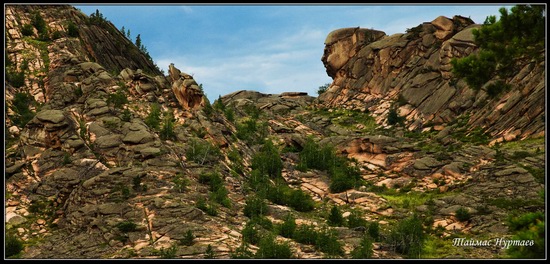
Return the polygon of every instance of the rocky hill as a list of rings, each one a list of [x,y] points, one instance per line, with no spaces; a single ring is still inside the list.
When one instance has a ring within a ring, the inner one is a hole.
[[[545,62],[523,61],[519,63],[517,71],[504,81],[513,88],[496,97],[487,92],[491,84],[495,84],[499,79],[491,80],[477,93],[467,85],[464,79],[453,78],[451,60],[469,55],[477,50],[472,30],[482,27],[465,17],[456,16],[451,19],[441,16],[434,20],[409,29],[406,34],[395,34],[389,37],[380,31],[356,28],[348,28],[336,30],[330,33],[325,42],[325,50],[322,60],[327,70],[327,74],[334,79],[327,92],[322,94],[320,98],[326,107],[344,106],[345,109],[368,110],[374,114],[378,123],[386,124],[387,115],[392,108],[401,116],[406,117],[406,125],[408,129],[429,128],[444,129],[447,124],[461,115],[470,114],[468,123],[472,126],[481,128],[498,141],[524,138],[544,135],[545,125],[544,120]]]
[[[384,32],[358,28],[337,29],[328,35],[323,60],[329,75],[335,79],[326,92],[316,98],[300,92],[262,94],[254,91],[239,91],[221,97],[211,104],[194,78],[171,65],[165,77],[148,55],[98,13],[87,16],[71,6],[6,5],[5,255],[10,258],[49,259],[138,258],[513,258],[518,252],[494,244],[494,238],[517,239],[527,229],[540,231],[540,218],[544,227],[544,195],[545,170],[544,63],[528,62],[506,81],[512,88],[497,96],[488,96],[487,86],[478,92],[468,88],[463,79],[452,77],[450,60],[476,51],[471,30],[480,27],[468,19],[440,17],[398,35],[386,36]],[[484,247],[453,246],[453,238],[493,240],[493,245]],[[534,237],[533,253],[544,249],[544,234]],[[534,230],[527,218],[537,222]]]

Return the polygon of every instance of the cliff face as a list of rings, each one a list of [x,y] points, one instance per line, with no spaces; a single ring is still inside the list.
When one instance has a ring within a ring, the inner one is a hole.
[[[476,94],[460,80],[452,81],[448,60],[475,51],[469,31],[476,26],[464,18],[438,18],[403,35],[387,36],[381,31],[353,28],[341,29],[329,34],[323,61],[335,82],[319,100],[298,91],[272,95],[253,91],[236,91],[210,103],[193,77],[170,64],[168,76],[160,75],[151,60],[98,14],[91,18],[68,6],[6,6],[6,84],[5,224],[7,236],[23,242],[23,250],[18,254],[12,238],[7,248],[15,257],[35,259],[144,258],[278,258],[286,249],[268,254],[276,241],[278,250],[288,248],[292,258],[352,258],[355,248],[374,258],[402,258],[407,256],[390,238],[397,225],[415,213],[423,220],[419,230],[434,243],[450,246],[454,237],[472,234],[499,238],[515,235],[504,224],[510,213],[539,211],[545,206],[539,194],[544,188],[545,140],[541,137],[540,112],[544,82],[539,79],[544,73],[544,65],[525,65],[508,83],[521,85],[495,99],[488,99],[484,90]],[[476,248],[456,247],[451,257],[462,258],[507,257],[504,248]],[[404,131],[400,126],[389,129],[380,126],[392,105],[409,120],[406,126],[415,131]],[[295,218],[294,224],[316,233],[283,234],[283,223],[292,226],[289,215]],[[368,229],[380,231],[371,247],[361,248]],[[528,136],[533,138],[489,146],[489,140],[497,140],[503,134],[510,140]],[[343,222],[334,224],[330,215],[333,207],[340,208]],[[448,252],[432,248],[427,257],[444,258]],[[478,125],[497,134],[489,139],[474,129]],[[457,209],[467,210],[469,220],[457,218]],[[314,156],[313,164],[304,165],[304,159]],[[434,130],[419,133],[420,126]],[[266,204],[257,209],[258,200]]]
[[[55,38],[54,32],[58,32],[60,36],[67,37],[71,23],[77,27],[77,32],[72,36],[76,43],[55,39],[48,45],[47,50],[57,55],[55,51],[64,50],[63,59],[67,61],[73,59],[77,59],[81,61],[93,61],[99,63],[109,72],[119,72],[125,68],[129,68],[133,70],[141,69],[154,75],[160,74],[159,69],[128,39],[110,22],[102,18],[92,19],[75,8],[70,6],[46,5],[33,6],[29,5],[7,5],[6,10],[6,25],[8,48],[13,45],[15,49],[8,49],[8,54],[12,57],[16,51],[22,48],[29,49],[28,43],[21,39],[25,37],[20,30],[25,24],[31,24],[36,13],[40,14],[48,26],[48,33]],[[39,37],[40,32],[35,30],[30,37]],[[18,59],[13,62],[20,62]],[[50,66],[55,67],[55,63]]]
[[[467,18],[456,16],[451,19],[441,16],[432,21],[410,29],[404,34],[395,34],[387,37],[383,32],[364,29],[340,29],[330,33],[325,42],[326,47],[322,60],[327,70],[327,74],[334,79],[327,92],[320,95],[319,99],[325,107],[335,107],[342,106],[349,109],[369,110],[375,116],[378,123],[387,125],[387,117],[391,108],[396,109],[399,115],[406,118],[406,126],[409,130],[432,128],[441,129],[461,115],[469,115],[469,124],[473,127],[480,127],[498,141],[544,135],[544,63],[526,62],[518,62],[519,70],[512,76],[505,80],[512,88],[496,97],[489,96],[486,91],[488,85],[497,81],[493,79],[478,92],[469,88],[463,80],[452,77],[450,59],[463,57],[477,50],[473,40],[472,30],[479,27]]]

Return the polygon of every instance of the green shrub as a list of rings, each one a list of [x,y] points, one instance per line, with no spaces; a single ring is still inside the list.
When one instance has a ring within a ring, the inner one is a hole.
[[[376,241],[378,241],[380,237],[380,230],[379,223],[377,222],[371,222],[368,227],[368,232],[369,236],[375,240]]]
[[[242,174],[244,169],[243,160],[241,156],[241,155],[237,149],[232,147],[228,152],[227,155],[228,158],[231,162],[231,168],[236,172],[239,174]]]
[[[389,125],[393,125],[400,124],[402,125],[405,120],[405,118],[399,115],[397,112],[396,108],[393,107],[389,110],[387,118],[387,122]]]
[[[327,220],[328,225],[333,226],[343,226],[344,222],[344,218],[343,218],[342,214],[339,209],[338,206],[334,205],[333,206],[330,211],[330,213]]]
[[[272,183],[267,183],[267,191],[265,195],[266,198],[270,201],[276,204],[283,205],[287,205],[289,201],[290,193],[292,189],[283,183],[278,183],[275,185],[270,184]]]
[[[206,95],[204,96],[205,100],[205,104],[203,108],[202,107],[203,113],[204,113],[206,117],[211,117],[214,112],[214,109],[210,103],[210,102],[206,96]]]
[[[223,187],[218,188],[210,193],[210,199],[218,203],[227,208],[230,208],[231,206],[231,201],[228,197],[228,190],[224,187],[226,186],[221,186]]]
[[[173,259],[176,257],[177,253],[177,249],[178,249],[176,244],[172,244],[170,247],[166,248],[163,247],[159,249],[156,253],[158,254],[161,259]]]
[[[152,104],[150,112],[146,118],[145,121],[146,125],[151,128],[157,130],[155,129],[159,129],[160,124],[160,120],[161,112],[160,105],[156,103],[155,103],[153,104]]]
[[[247,243],[242,243],[235,251],[230,253],[230,258],[233,259],[251,259],[254,257],[254,253],[253,253],[250,251]]]
[[[200,139],[190,138],[188,146],[186,150],[186,159],[192,161],[200,165],[202,165],[213,162],[218,160],[221,155],[220,149],[214,146],[206,140]]]
[[[123,105],[128,103],[129,102],[126,95],[122,89],[117,89],[117,91],[113,94],[109,94],[108,97],[107,102],[108,104],[112,104],[115,108],[119,108],[120,109]]]
[[[266,174],[262,174],[259,170],[252,170],[251,174],[247,180],[247,188],[248,188],[255,193],[262,197],[266,196],[266,193],[272,188],[270,183],[269,178]]]
[[[265,197],[270,201],[277,204],[282,205],[286,205],[291,207],[298,211],[302,212],[306,212],[310,211],[314,209],[314,202],[310,195],[299,189],[292,189],[282,181],[277,181],[277,185],[273,185],[265,179],[260,183],[265,185],[259,187],[262,188],[260,194],[261,196],[265,193]]]
[[[455,215],[458,220],[461,221],[461,222],[470,220],[471,216],[471,215],[467,208],[461,207],[455,211]]]
[[[268,231],[272,231],[274,230],[274,226],[272,222],[267,217],[263,216],[254,216],[249,220],[251,221],[255,224],[262,227],[264,229]]]
[[[181,245],[190,246],[194,244],[194,240],[195,236],[193,234],[191,230],[187,230],[183,238],[179,240]]]
[[[329,172],[329,175],[331,179],[331,182],[329,186],[330,191],[334,193],[342,192],[350,189],[360,184],[361,180],[360,172],[358,167],[350,165],[349,166],[345,160],[338,166],[333,167]]]
[[[63,37],[63,36],[60,31],[55,30],[57,31],[52,32],[52,34],[51,38],[54,40],[58,39],[62,37]]]
[[[174,121],[175,121],[171,113],[166,113],[165,116],[163,124],[161,129],[159,135],[162,140],[168,140],[175,139],[176,137],[174,130]]]
[[[293,208],[297,211],[304,212],[308,212],[313,210],[315,206],[315,204],[311,196],[305,192],[299,189],[295,189],[297,190],[291,190],[290,195],[288,199],[288,205]]]
[[[288,238],[292,238],[296,229],[296,224],[294,216],[291,214],[289,213],[285,216],[284,221],[280,226],[279,233],[279,234],[284,237]]]
[[[222,99],[220,94],[218,98],[218,99],[214,101],[213,105],[212,105],[214,109],[218,110],[222,112],[224,112],[225,108],[225,104],[224,104]]]
[[[124,109],[122,113],[121,120],[126,122],[130,122],[132,118],[132,115],[129,109],[127,108],[125,109]]]
[[[218,215],[216,206],[214,204],[210,203],[207,204],[204,199],[200,198],[197,202],[196,207],[211,216],[216,216]]]
[[[67,29],[67,33],[69,37],[79,37],[79,32],[78,28],[74,22],[70,21],[69,21]]]
[[[235,134],[237,138],[243,140],[252,142],[252,140],[254,137],[254,135],[257,130],[257,123],[256,119],[244,119],[246,120],[237,123],[236,126],[236,132]]]
[[[300,159],[300,163],[303,167],[311,169],[317,169],[326,171],[335,166],[338,161],[338,157],[336,156],[334,148],[332,146],[328,145],[321,146],[314,141],[313,137],[308,137],[304,145],[302,150],[299,155]]]
[[[257,120],[259,117],[262,111],[253,104],[245,104],[247,105],[243,106],[243,111],[251,118],[255,120]]]
[[[327,171],[331,180],[329,187],[332,192],[341,192],[354,187],[359,183],[361,178],[359,170],[356,166],[352,166],[346,158],[337,156],[334,147],[328,145],[320,146],[319,144],[315,143],[312,137],[308,137],[300,154],[300,162],[298,166],[305,170],[310,169],[317,169]]]
[[[505,81],[499,80],[495,82],[488,85],[487,88],[487,93],[491,98],[495,98],[500,94],[511,89],[511,85],[504,82]]]
[[[235,124],[236,130],[235,136],[239,139],[243,140],[252,145],[257,144],[261,144],[267,136],[269,132],[268,130],[268,126],[267,122],[262,122],[258,123],[257,119],[251,118],[246,118],[240,121]]]
[[[295,241],[303,244],[314,245],[316,244],[318,234],[313,225],[299,225],[294,232],[294,236],[293,237]]]
[[[141,178],[140,176],[137,176],[133,177],[133,185],[132,187],[134,191],[141,191],[145,189],[146,189],[145,185],[142,185]]]
[[[136,231],[137,225],[132,221],[123,221],[125,222],[121,222],[115,225],[115,227],[119,229],[120,231],[125,233],[130,232]]]
[[[451,61],[453,74],[458,77],[464,77],[471,88],[478,90],[484,84],[496,75],[506,78],[514,72],[515,65],[515,60],[521,57],[539,60],[543,59],[540,52],[544,50],[545,36],[545,6],[541,5],[517,5],[512,7],[510,14],[506,8],[499,9],[501,16],[498,22],[495,16],[488,16],[481,28],[473,30],[474,40],[476,44],[480,48],[479,52],[460,59],[454,59]],[[492,92],[492,94],[498,94],[498,89]]]
[[[343,255],[344,251],[341,244],[338,240],[337,234],[335,230],[328,229],[324,229],[317,233],[315,244],[315,247],[325,253],[331,256]]]
[[[220,174],[216,172],[210,173],[203,173],[199,175],[199,182],[204,184],[208,184],[210,188],[210,199],[228,208],[231,206],[231,202],[228,197],[228,192],[224,184],[224,180],[221,178]]]
[[[253,156],[251,164],[252,169],[257,169],[260,173],[269,175],[271,178],[281,177],[281,173],[283,166],[278,149],[274,146],[271,140],[266,140],[263,145],[259,153]]]
[[[228,121],[233,122],[235,121],[235,113],[233,109],[231,108],[226,108],[224,112],[224,114]]]
[[[359,245],[352,250],[351,255],[353,259],[369,259],[372,257],[373,253],[373,247],[372,242],[373,244],[372,238],[366,235],[361,239],[360,245]]]
[[[317,92],[319,96],[320,95],[326,92],[329,87],[330,87],[331,83],[327,83],[321,86],[320,85]]]
[[[255,258],[264,259],[289,259],[293,257],[290,247],[287,243],[277,243],[273,236],[265,236],[260,240],[259,244],[259,248],[255,255]]]
[[[255,245],[259,243],[260,237],[259,232],[257,224],[252,221],[248,221],[241,233],[242,235],[243,242]]]
[[[21,30],[22,35],[25,36],[32,36],[34,33],[33,26],[29,24],[25,24],[25,26],[24,24]]]
[[[8,74],[6,76],[7,81],[14,87],[17,88],[21,87],[25,85],[25,75],[23,71],[17,72],[8,72]]]
[[[12,119],[15,124],[20,127],[24,127],[36,114],[28,108],[35,103],[34,97],[27,93],[20,92],[16,93],[12,102],[12,106],[10,107],[15,114],[15,115]]]
[[[12,235],[7,235],[6,233],[5,240],[5,257],[8,258],[15,256],[21,252],[24,248],[23,243],[16,236]]]
[[[79,98],[83,95],[83,92],[81,87],[77,87],[73,90],[75,91],[73,92],[76,97]]]
[[[223,186],[223,180],[218,172],[211,172],[207,173],[201,173],[198,178],[198,182],[202,184],[206,184],[210,186],[210,191],[213,191]]]
[[[189,180],[182,175],[184,174],[179,173],[177,174],[176,174],[172,181],[174,184],[174,189],[181,193],[185,192],[189,184]]]
[[[388,243],[393,249],[399,253],[403,254],[410,258],[418,258],[422,252],[423,246],[425,242],[425,235],[423,230],[422,221],[415,215],[404,219],[397,223],[395,227],[391,231],[388,238]]]
[[[451,61],[453,75],[459,78],[464,78],[470,87],[475,90],[478,90],[487,82],[494,76],[493,74],[495,70],[496,61],[497,61],[495,52],[481,50],[475,55],[470,55],[470,56],[458,59],[454,58]]]
[[[68,153],[64,153],[62,163],[62,165],[66,165],[71,163],[70,154]]]
[[[515,232],[514,236],[511,238],[514,240],[533,240],[533,246],[510,246],[507,250],[508,255],[513,258],[530,259],[544,259],[546,251],[545,242],[545,225],[544,212],[530,212],[516,217],[511,217],[508,219],[508,223],[510,231]]]
[[[349,228],[364,227],[366,228],[368,223],[367,222],[363,217],[362,213],[358,210],[352,210],[347,220],[347,224]]]
[[[47,25],[45,21],[39,12],[37,12],[32,16],[31,21],[31,25],[35,27],[40,35],[41,34],[47,34]]]
[[[250,218],[254,217],[255,216],[259,216],[266,215],[268,212],[268,208],[267,204],[264,200],[263,198],[252,196],[246,200],[246,204],[243,211],[244,215]]]
[[[215,254],[211,245],[209,244],[206,249],[205,251],[205,255],[204,258],[207,259],[211,259],[215,258]]]

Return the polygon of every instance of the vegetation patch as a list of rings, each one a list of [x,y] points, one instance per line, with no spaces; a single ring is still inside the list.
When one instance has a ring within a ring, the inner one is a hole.
[[[216,147],[209,142],[203,139],[199,139],[191,138],[188,143],[188,146],[186,150],[186,159],[192,161],[200,165],[211,163],[217,161],[221,155],[220,149]]]
[[[423,229],[422,222],[415,214],[402,220],[397,223],[396,226],[392,228],[390,233],[387,239],[387,243],[396,251],[400,253],[405,255],[410,258],[419,258],[421,255],[425,241],[425,234]]]
[[[24,92],[20,92],[15,94],[14,98],[10,107],[15,114],[15,115],[12,119],[15,125],[19,127],[23,127],[34,117],[36,113],[30,109],[30,106],[37,104],[34,99],[30,94]]]
[[[537,212],[530,212],[517,216],[508,218],[508,224],[510,231],[515,233],[511,239],[516,240],[531,241],[533,242],[531,246],[510,246],[507,250],[508,255],[512,258],[531,259],[544,259],[546,251],[545,244],[545,223],[544,212],[539,211]]]
[[[358,167],[350,163],[347,158],[336,155],[334,147],[327,145],[321,146],[314,141],[312,137],[309,136],[300,154],[300,162],[297,167],[297,169],[304,171],[308,169],[317,169],[327,171],[331,180],[330,186],[329,187],[331,192],[336,193],[344,191],[352,188],[361,185],[362,181]]]
[[[517,58],[526,58],[538,60],[542,60],[545,40],[545,5],[517,5],[511,8],[510,12],[505,8],[500,9],[500,20],[497,21],[496,16],[488,16],[483,25],[478,29],[473,30],[475,44],[481,49],[476,53],[473,53],[466,57],[458,59],[451,60],[453,74],[457,77],[464,78],[471,88],[478,90],[486,83],[494,77],[498,76],[502,79],[507,78],[517,71]],[[501,85],[497,84],[488,88],[488,94],[493,97],[497,95],[504,90],[509,89],[506,85]]]

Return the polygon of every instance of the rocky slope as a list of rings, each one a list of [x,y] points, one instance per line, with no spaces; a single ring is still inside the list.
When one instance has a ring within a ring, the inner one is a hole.
[[[519,63],[517,72],[504,81],[513,88],[495,98],[488,95],[486,88],[497,80],[490,81],[477,93],[468,87],[462,79],[453,78],[451,71],[451,59],[463,57],[477,50],[473,40],[472,30],[481,27],[467,18],[459,16],[451,18],[440,16],[434,20],[409,29],[406,34],[395,34],[389,37],[382,32],[374,30],[354,28],[339,29],[330,33],[325,42],[325,49],[322,60],[327,70],[327,74],[334,79],[327,92],[319,97],[325,107],[343,106],[348,109],[368,110],[376,117],[378,123],[385,124],[390,109],[396,109],[399,115],[405,117],[408,129],[443,128],[450,122],[462,115],[470,114],[469,124],[474,127],[480,127],[497,140],[523,139],[532,136],[544,136],[544,75],[545,63],[528,61]]]
[[[170,65],[168,76],[163,76],[149,59],[106,20],[95,20],[68,6],[6,6],[6,33],[7,76],[23,72],[24,82],[6,81],[6,166],[5,205],[6,233],[23,242],[24,249],[13,258],[233,258],[244,243],[250,253],[262,258],[267,247],[264,243],[250,243],[250,228],[288,245],[293,258],[352,258],[367,233],[379,225],[380,235],[372,240],[372,258],[410,258],[390,238],[396,226],[413,213],[421,217],[426,240],[421,258],[506,258],[506,251],[500,247],[472,248],[451,247],[453,237],[512,237],[505,221],[511,212],[536,212],[545,207],[539,193],[544,189],[545,145],[540,93],[544,91],[543,65],[526,66],[511,82],[525,83],[528,88],[511,91],[497,99],[482,104],[483,91],[474,96],[460,80],[450,89],[448,57],[465,55],[474,50],[468,30],[476,26],[464,18],[440,18],[417,27],[413,33],[387,37],[383,32],[363,29],[341,29],[329,34],[324,59],[328,74],[335,79],[329,90],[318,99],[296,91],[275,95],[249,91],[239,91],[223,96],[211,105],[191,76]],[[328,170],[302,168],[301,161],[311,139],[321,146],[334,146],[336,155],[347,158],[357,170],[361,181],[344,191],[331,191],[334,174]],[[266,198],[267,212],[262,221],[250,216],[245,209],[253,197],[263,195],[252,186],[267,148],[264,139],[269,139],[277,150],[274,161],[281,160],[280,177],[271,178],[263,185],[278,186],[282,198]],[[288,214],[293,216],[298,226],[312,225],[318,232],[336,232],[325,236],[339,250],[279,233]],[[406,130],[398,126],[387,129],[385,113],[400,94],[408,101],[398,109],[408,120]],[[31,35],[23,36],[22,28],[36,20],[37,13],[43,18],[49,35],[59,32],[56,39],[40,37],[36,28]],[[331,208],[336,204],[347,224],[329,224]],[[365,224],[349,224],[357,211]],[[70,23],[78,24],[78,35],[68,33]],[[296,194],[300,203],[294,204],[283,195]],[[457,209],[467,210],[468,220],[457,216]],[[504,136],[512,142],[489,145]],[[22,94],[29,94],[31,98],[21,107]],[[304,208],[309,196],[312,201],[313,209]],[[490,135],[476,129],[481,123]],[[487,112],[489,105],[501,110]],[[21,122],[29,112],[30,116],[27,123]]]

